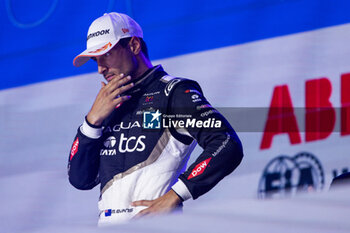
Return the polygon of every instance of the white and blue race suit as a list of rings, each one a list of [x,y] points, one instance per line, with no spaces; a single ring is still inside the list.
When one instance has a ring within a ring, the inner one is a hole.
[[[79,127],[69,156],[68,168],[69,182],[78,189],[85,190],[91,189],[100,183],[99,216],[99,225],[123,222],[130,219],[145,207],[132,207],[131,202],[139,200],[153,200],[161,196],[172,188],[182,200],[195,199],[210,190],[222,179],[233,171],[241,162],[243,155],[242,145],[234,130],[221,114],[206,100],[199,85],[195,81],[169,76],[160,65],[150,69],[138,79],[134,87],[127,93],[133,97],[115,109],[100,127],[93,126],[86,121]],[[186,170],[187,162],[192,151],[197,143],[204,149],[200,156]]]

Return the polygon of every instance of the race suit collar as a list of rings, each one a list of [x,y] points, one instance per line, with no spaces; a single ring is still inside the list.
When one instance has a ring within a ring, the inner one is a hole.
[[[161,65],[157,65],[149,69],[136,80],[135,85],[129,92],[131,94],[133,94],[140,91],[155,79],[159,79],[165,75],[167,75],[167,73],[166,73]]]

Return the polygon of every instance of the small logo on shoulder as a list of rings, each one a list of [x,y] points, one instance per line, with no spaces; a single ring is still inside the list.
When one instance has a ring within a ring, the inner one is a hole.
[[[161,114],[158,109],[157,111],[147,111],[143,112],[143,128],[146,129],[160,129],[161,127]]]

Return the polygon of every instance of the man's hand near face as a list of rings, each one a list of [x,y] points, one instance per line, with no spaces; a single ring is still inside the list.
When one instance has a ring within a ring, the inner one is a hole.
[[[127,95],[125,96],[119,96],[134,86],[133,82],[125,86],[122,86],[127,83],[131,80],[131,77],[129,76],[124,77],[124,74],[119,74],[121,75],[115,77],[106,85],[103,81],[102,86],[96,98],[92,107],[87,116],[87,119],[89,123],[96,126],[100,126],[102,124],[103,120],[107,118],[113,111],[118,105],[130,99],[132,97]]]

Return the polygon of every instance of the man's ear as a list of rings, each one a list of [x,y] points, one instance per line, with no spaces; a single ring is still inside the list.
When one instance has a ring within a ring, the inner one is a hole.
[[[141,42],[139,38],[134,36],[134,38],[133,36],[129,42],[129,47],[132,53],[134,53],[136,55],[140,53],[141,49]]]

